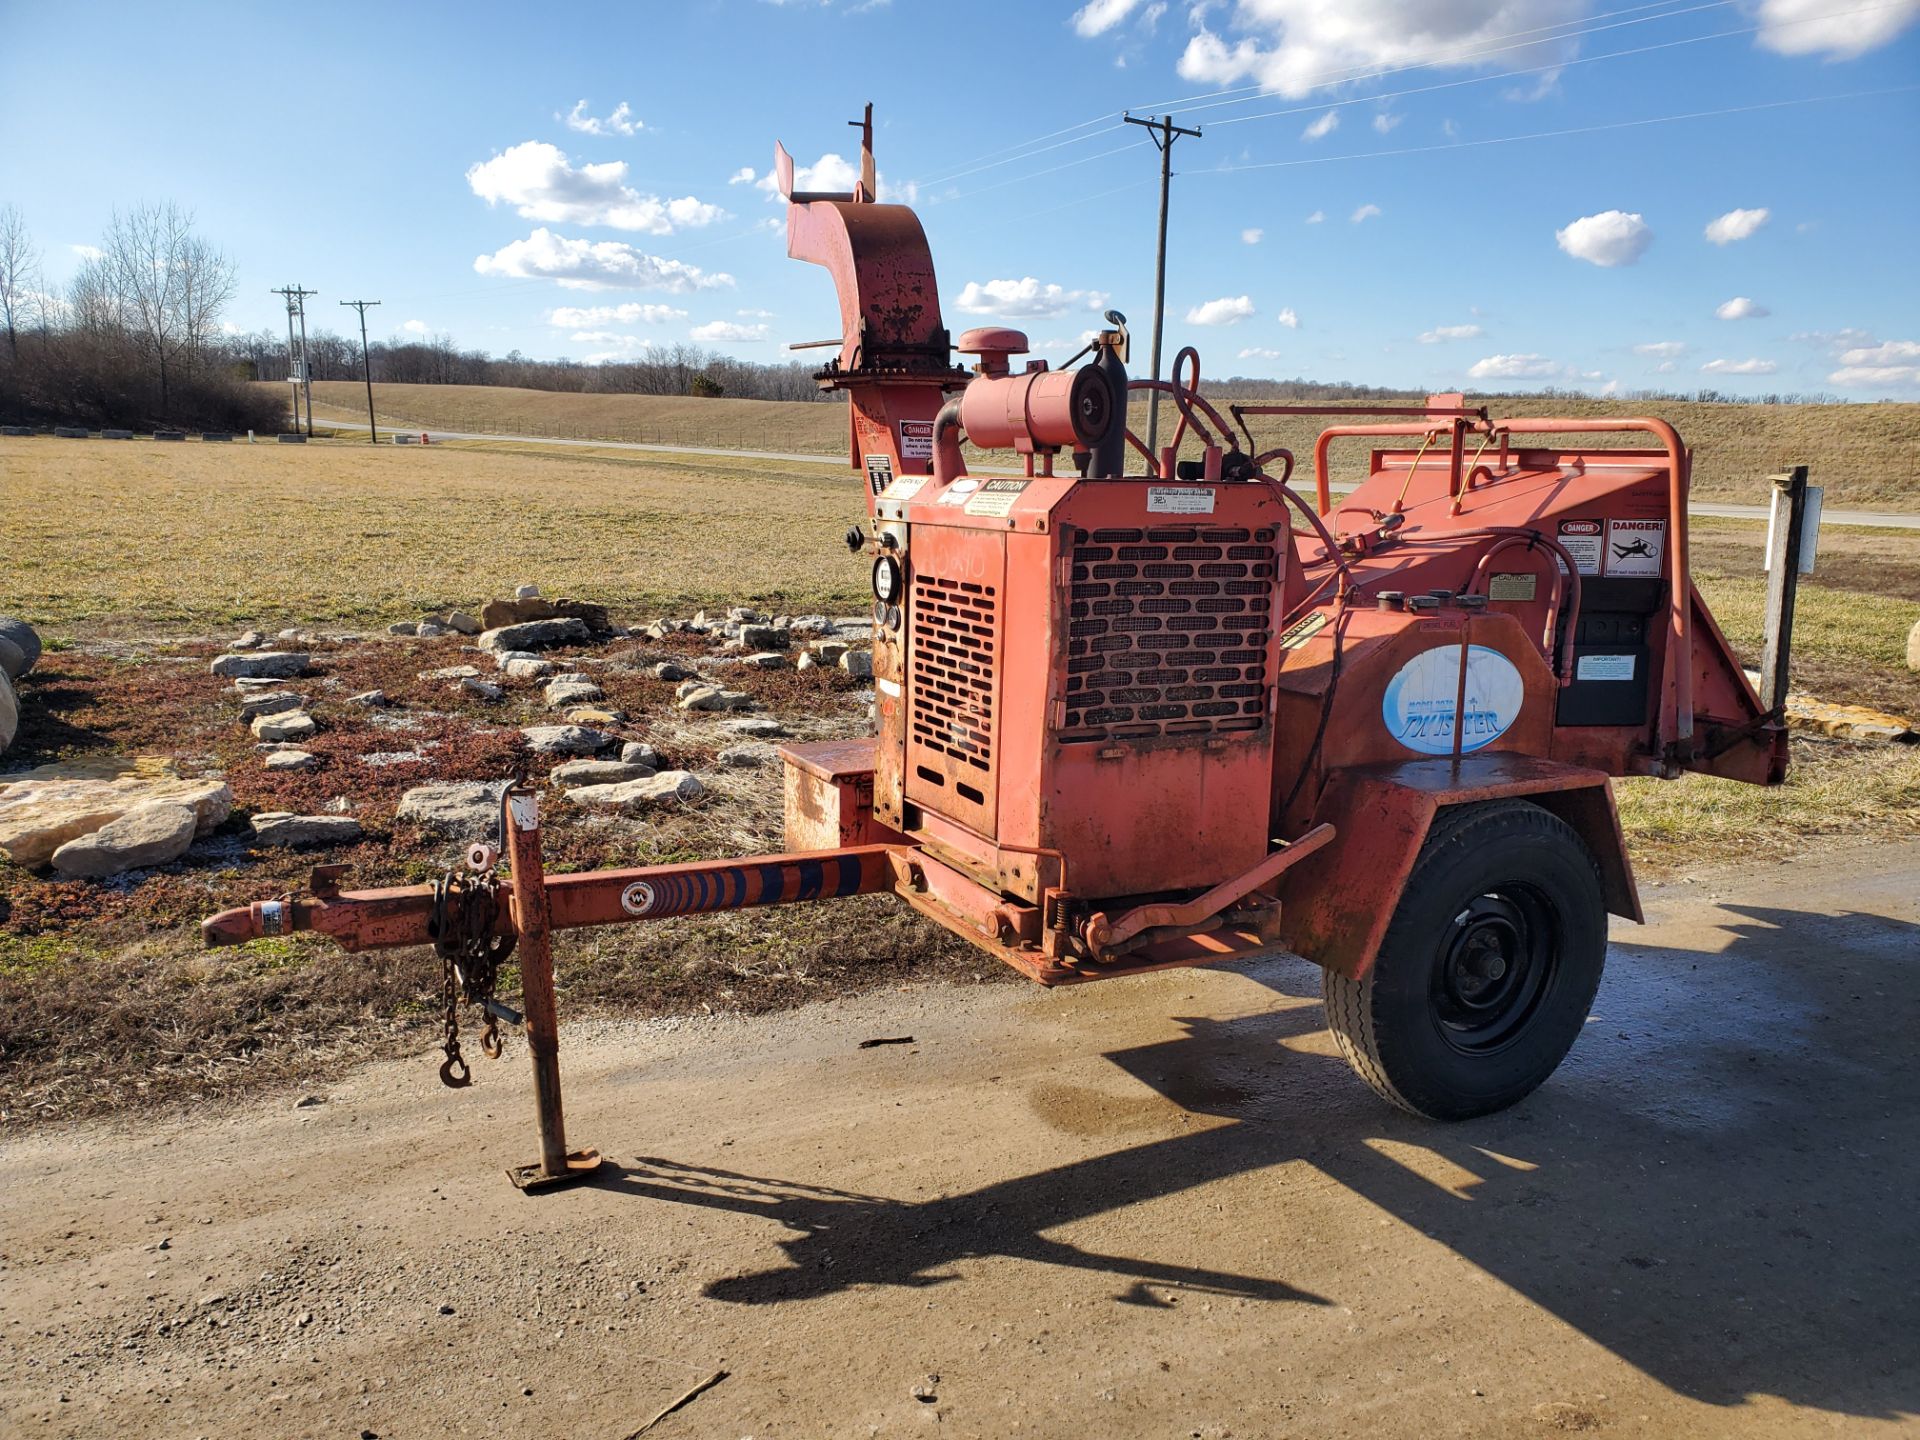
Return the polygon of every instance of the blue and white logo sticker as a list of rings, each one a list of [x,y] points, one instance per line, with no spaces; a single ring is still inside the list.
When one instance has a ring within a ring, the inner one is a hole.
[[[1394,739],[1411,750],[1432,756],[1454,753],[1456,706],[1460,693],[1460,647],[1449,645],[1425,650],[1406,663],[1388,684],[1382,702],[1383,720]],[[1461,752],[1473,752],[1500,738],[1518,718],[1524,701],[1524,685],[1518,669],[1500,652],[1477,645],[1470,648],[1466,677],[1464,719],[1460,722]]]

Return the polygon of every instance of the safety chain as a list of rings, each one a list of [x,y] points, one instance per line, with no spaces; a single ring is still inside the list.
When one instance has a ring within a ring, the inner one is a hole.
[[[442,1082],[453,1089],[470,1085],[472,1077],[460,1049],[458,1010],[460,999],[481,1006],[486,1018],[480,1045],[489,1058],[499,1059],[503,1049],[493,1004],[499,965],[513,951],[516,935],[495,933],[501,902],[501,887],[490,871],[492,857],[489,853],[487,868],[479,873],[451,869],[435,883],[429,933],[443,962],[443,1049],[446,1058],[439,1071]]]

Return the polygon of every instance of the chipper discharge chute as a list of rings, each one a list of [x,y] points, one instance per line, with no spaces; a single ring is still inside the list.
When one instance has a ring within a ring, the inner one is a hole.
[[[1388,1100],[1427,1117],[1464,1118],[1510,1105],[1548,1078],[1578,1035],[1601,975],[1608,913],[1641,918],[1609,783],[1614,776],[1677,777],[1691,770],[1761,785],[1783,780],[1788,750],[1780,714],[1763,707],[1688,578],[1686,447],[1661,420],[1500,419],[1454,395],[1382,412],[1236,404],[1229,419],[1200,395],[1198,355],[1183,350],[1168,382],[1129,380],[1121,316],[1061,369],[1025,359],[1026,337],[1005,328],[947,334],[923,228],[910,208],[875,201],[869,113],[860,180],[851,194],[796,194],[790,156],[776,152],[792,256],[827,268],[838,292],[842,340],[817,382],[847,394],[852,467],[867,495],[868,520],[848,540],[872,560],[876,734],[785,749],[787,854],[630,870],[544,875],[538,794],[517,786],[504,796],[499,830],[439,885],[350,892],[322,871],[310,896],[257,903],[207,920],[209,944],[311,929],[354,949],[437,943],[490,1021],[523,1022],[534,1061],[542,1156],[515,1176],[531,1188],[576,1178],[597,1160],[567,1149],[560,1102],[550,936],[572,928],[887,891],[1041,983],[1055,986],[1291,949],[1324,967],[1328,1023],[1358,1073]],[[1254,422],[1281,411],[1342,416],[1315,444],[1312,502],[1295,489],[1295,456],[1255,440]],[[1172,443],[1153,454],[1127,426],[1130,394],[1164,394],[1179,417]],[[1338,440],[1374,441],[1366,482],[1336,505],[1328,481],[1329,448]],[[961,439],[1024,459],[1020,475],[967,473]],[[492,995],[494,967],[517,944],[524,1016]]]

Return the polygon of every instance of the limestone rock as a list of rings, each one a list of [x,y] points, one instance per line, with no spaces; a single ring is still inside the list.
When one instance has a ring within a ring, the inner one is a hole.
[[[305,673],[310,664],[310,655],[300,652],[272,651],[254,651],[224,654],[212,661],[212,674],[233,678],[259,678],[286,679]]]
[[[766,622],[767,617],[762,613],[747,607],[731,607],[728,612],[727,619],[737,624],[757,624]]]
[[[521,733],[534,753],[550,755],[588,755],[595,754],[617,743],[617,738],[597,730],[571,725],[551,725],[524,728]]]
[[[303,710],[296,709],[277,713],[258,715],[252,720],[250,728],[257,739],[265,741],[295,741],[305,739],[316,733],[318,727],[312,717]]]
[[[870,651],[851,650],[840,657],[840,668],[855,679],[870,679],[873,674],[872,656]]]
[[[450,633],[449,628],[433,620],[424,620],[418,624],[415,633],[419,638],[436,638]]]
[[[264,768],[270,772],[300,772],[316,768],[319,763],[317,757],[309,752],[293,748],[275,749],[264,756]]]
[[[245,723],[250,723],[259,716],[276,714],[303,709],[308,702],[306,696],[290,691],[252,691],[242,699],[240,707],[240,719]]]
[[[454,610],[447,615],[444,622],[447,628],[461,635],[473,636],[481,633],[483,627],[480,621],[464,611]]]
[[[42,654],[42,642],[33,627],[17,617],[0,614],[0,634],[21,651],[25,658],[25,670],[31,670]],[[9,675],[10,679],[18,679],[19,675]]]
[[[789,662],[785,654],[777,651],[762,651],[742,658],[739,663],[746,666],[759,669],[788,669]]]
[[[688,667],[676,661],[660,661],[651,668],[655,678],[664,681],[679,681],[692,678],[694,672]]]
[[[497,833],[500,798],[507,781],[492,782],[438,782],[415,787],[403,793],[397,808],[397,816],[431,829],[467,836]]]
[[[544,690],[544,703],[550,708],[560,708],[571,705],[587,704],[604,699],[604,691],[597,685],[588,680],[562,677],[551,680]]]
[[[752,742],[721,749],[717,754],[718,764],[732,768],[757,768],[775,759],[775,753],[772,747],[764,743]]]
[[[344,815],[299,815],[288,812],[264,812],[251,818],[254,844],[288,848],[319,844],[349,843],[361,837],[362,829],[356,818]]]
[[[25,655],[12,641],[4,636],[0,636],[0,678],[17,679],[25,673],[27,666]]]
[[[820,663],[812,653],[803,653],[798,658],[795,664],[796,671],[807,671],[822,668]]]
[[[1786,716],[1790,726],[1812,730],[1838,738],[1912,744],[1917,738],[1913,722],[1905,718],[1860,706],[1828,703],[1807,695],[1789,694],[1786,704]]]
[[[1906,651],[1906,662],[1909,670],[1920,671],[1920,620],[1917,620],[1908,635]]]
[[[485,629],[559,618],[573,618],[581,620],[590,630],[604,633],[611,628],[606,606],[568,599],[549,601],[535,595],[508,600],[494,599],[483,606],[479,619]]]
[[[621,783],[589,785],[567,791],[566,798],[573,803],[630,814],[667,803],[692,801],[705,793],[705,785],[690,772],[676,770]]]
[[[488,629],[479,636],[477,642],[482,649],[493,652],[512,650],[532,651],[560,645],[587,643],[590,638],[588,625],[574,616],[517,623]]]
[[[594,728],[602,728],[624,723],[626,717],[624,712],[589,706],[579,706],[566,711],[564,717],[566,724]]]
[[[470,676],[461,678],[458,685],[463,692],[489,703],[502,700],[506,693],[503,687],[491,682]]]
[[[553,662],[522,654],[506,660],[500,666],[502,673],[513,679],[539,679],[552,675],[556,669]]]
[[[412,637],[417,635],[419,627],[416,622],[395,622],[387,627],[386,634],[398,637]]]
[[[743,717],[722,722],[720,728],[728,734],[744,738],[766,740],[785,736],[788,732],[779,721],[764,717]]]
[[[679,708],[690,711],[724,711],[750,708],[753,702],[751,696],[742,692],[727,690],[716,686],[688,682],[677,696]]]
[[[386,707],[390,702],[385,692],[379,689],[375,689],[348,697],[349,702],[372,708]]]
[[[157,801],[136,806],[95,831],[67,841],[52,852],[54,871],[64,879],[102,878],[133,870],[167,864],[184,854],[194,839],[198,822],[194,809],[173,801]]]
[[[549,776],[551,783],[562,788],[574,788],[587,785],[613,784],[652,777],[656,772],[655,767],[644,764],[632,764],[617,760],[578,759],[565,762],[554,767]]]
[[[825,615],[814,614],[793,617],[787,627],[793,635],[830,635],[834,629],[834,622]]]
[[[19,710],[18,700],[11,682],[4,673],[0,671],[0,754],[10,747],[18,732]]]
[[[812,653],[822,662],[828,664],[837,663],[851,648],[844,640],[828,639],[813,642],[810,648]]]
[[[469,665],[459,665],[440,668],[419,673],[419,679],[427,681],[445,681],[449,682],[478,677],[480,672],[476,667]]]
[[[229,651],[245,651],[256,650],[262,647],[265,642],[264,636],[258,630],[249,630],[244,632],[230,644]]]
[[[742,624],[738,637],[744,648],[754,651],[764,651],[788,648],[790,641],[789,634],[785,628],[767,624]]]
[[[663,765],[659,753],[652,745],[642,742],[630,741],[623,743],[620,754],[620,760],[628,764],[645,766],[652,770],[658,770]]]
[[[198,833],[204,835],[228,818],[234,802],[230,788],[218,777],[182,778],[173,761],[158,757],[98,757],[55,764],[0,777],[0,846],[15,863],[28,868],[44,865],[65,842],[94,832],[142,804],[166,800],[193,809]]]

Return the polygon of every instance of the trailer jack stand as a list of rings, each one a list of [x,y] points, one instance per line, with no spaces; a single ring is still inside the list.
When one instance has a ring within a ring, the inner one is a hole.
[[[558,1061],[557,1018],[553,976],[550,909],[543,864],[537,792],[514,785],[503,796],[502,821],[511,875],[513,924],[518,937],[526,1036],[532,1059],[541,1153],[539,1161],[507,1169],[508,1178],[524,1193],[536,1193],[577,1183],[593,1175],[603,1163],[598,1150],[567,1150]]]

